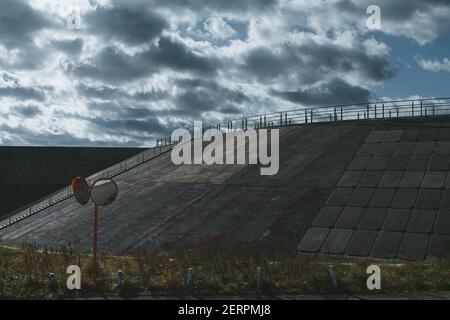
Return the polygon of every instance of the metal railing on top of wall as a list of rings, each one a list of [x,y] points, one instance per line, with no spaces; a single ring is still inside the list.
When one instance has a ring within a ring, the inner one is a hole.
[[[257,129],[261,128],[331,122],[364,119],[385,119],[401,117],[414,117],[450,115],[450,98],[437,98],[433,99],[402,100],[328,106],[301,109],[269,113],[224,121],[213,126],[203,126],[203,131],[207,129],[216,129],[224,133],[251,128]],[[103,177],[114,177],[155,157],[169,150],[177,143],[168,137],[156,140],[156,147],[148,149],[139,154],[95,174],[87,178],[88,182],[92,183],[96,180]],[[14,223],[24,219],[48,207],[58,203],[72,196],[72,189],[68,186],[59,190],[52,194],[31,204],[15,213],[8,218],[0,221],[0,230]]]

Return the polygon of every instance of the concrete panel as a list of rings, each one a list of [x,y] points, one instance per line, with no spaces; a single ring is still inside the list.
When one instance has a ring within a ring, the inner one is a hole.
[[[345,253],[351,256],[368,256],[372,249],[373,244],[377,236],[377,232],[373,231],[359,230],[355,230],[346,248]]]
[[[370,188],[355,188],[353,192],[351,197],[348,203],[349,206],[356,207],[363,207],[367,206],[372,196],[374,189]]]
[[[384,232],[379,232],[376,240],[373,247],[371,255],[377,258],[388,259],[394,258],[397,254],[399,248],[403,237],[403,234],[399,232],[395,232],[383,231]]]
[[[429,249],[429,255],[433,256],[442,257],[450,257],[450,236],[444,235],[433,235],[430,242]]]
[[[427,172],[424,177],[422,184],[422,188],[437,188],[435,189],[443,188],[447,177],[447,172]]]
[[[359,156],[370,156],[374,155],[379,145],[379,143],[366,143],[362,145],[357,154]]]
[[[404,171],[408,168],[407,167],[409,160],[409,156],[403,156],[405,155],[401,156],[394,156],[391,158],[387,168],[388,171]]]
[[[395,189],[381,188],[376,188],[374,192],[369,204],[370,204],[371,207],[381,208],[385,208],[390,207],[393,198],[395,194]]]
[[[381,188],[397,188],[399,185],[401,178],[402,180],[403,172],[401,171],[386,171],[383,175],[379,182],[378,187]]]
[[[365,171],[368,165],[371,160],[371,156],[356,156],[350,164],[348,168],[348,170],[353,171]]]
[[[348,242],[351,237],[353,230],[343,229],[333,229],[330,233],[327,239],[322,248],[322,253],[333,254],[340,254],[344,253],[346,247]]]
[[[389,209],[386,217],[383,224],[382,229],[386,231],[395,231],[402,232],[406,231],[408,223],[410,219],[411,214],[411,210],[407,209]]]
[[[450,128],[440,128],[440,130],[438,140],[441,141],[449,141],[450,143]]]
[[[407,170],[410,171],[423,171],[427,170],[427,168],[431,159],[431,157],[429,156],[412,156],[408,164]]]
[[[376,151],[376,155],[392,155],[394,152],[397,146],[397,143],[393,142],[382,142],[378,147]]]
[[[419,130],[418,141],[426,141],[424,142],[432,141],[436,141],[438,138],[440,129],[438,128],[430,128],[428,129],[427,128]]]
[[[440,209],[443,210],[450,210],[450,189],[445,189],[443,193],[440,205]]]
[[[356,229],[357,226],[364,211],[364,208],[352,207],[348,207],[344,208],[339,217],[337,221],[335,226],[338,228],[347,229]]]
[[[414,142],[418,140],[419,133],[419,129],[411,129],[409,128],[405,130],[404,131],[400,139],[400,141],[405,142]]]
[[[429,233],[433,230],[434,220],[435,222],[436,211],[428,210],[413,210],[408,226],[407,231],[414,233]]]
[[[362,175],[359,181],[358,187],[363,188],[367,187],[370,188],[376,187],[383,174],[383,171],[367,171],[362,174]]]
[[[401,188],[418,188],[421,186],[424,175],[424,172],[418,171],[405,171],[403,175],[400,185]]]
[[[434,171],[447,171],[450,167],[450,155],[442,155],[436,154],[438,155],[433,155],[433,156],[429,165],[429,170]]]
[[[383,141],[384,142],[396,142],[400,141],[400,139],[403,133],[403,130],[388,130],[385,135]]]
[[[450,210],[446,210],[448,211],[439,211],[437,215],[436,221],[433,229],[434,233],[444,235],[450,235]]]
[[[343,208],[341,207],[324,207],[319,213],[316,217],[312,224],[313,227],[320,227],[329,228],[333,227]]]
[[[386,215],[387,211],[385,208],[366,208],[362,216],[358,225],[358,229],[365,230],[380,230]]]
[[[413,207],[416,201],[416,200],[418,193],[418,189],[402,189],[402,188],[397,190],[392,203],[392,208],[407,209],[409,209]]]
[[[431,141],[418,141],[416,145],[414,151],[414,155],[431,155],[433,152],[435,146],[435,142]]]
[[[365,141],[367,143],[374,143],[383,141],[384,135],[385,137],[386,131],[384,130],[375,130],[371,132],[370,132]]]
[[[358,171],[346,171],[338,183],[338,187],[356,187],[358,183],[361,176],[362,176],[362,172]]]
[[[397,147],[394,153],[394,155],[412,155],[412,154],[414,151],[416,144],[416,142],[399,142],[397,145]]]
[[[353,192],[353,188],[336,188],[332,193],[327,201],[327,205],[330,206],[342,206],[346,205],[349,199]]]
[[[440,155],[450,155],[450,141],[438,141],[436,144],[434,149],[435,153],[439,154]]]
[[[320,251],[320,249],[322,246],[330,230],[325,228],[311,228],[306,234],[300,243],[298,247],[299,252],[300,251],[307,252],[311,252],[311,253]]]
[[[413,233],[406,233],[403,238],[403,240],[398,253],[398,257],[402,259],[409,260],[423,260],[425,257],[427,248],[430,241],[430,236],[425,234]]]
[[[367,168],[367,170],[374,171],[380,171],[385,170],[390,160],[390,158],[389,156],[381,155],[376,155],[371,159],[370,163]]]
[[[438,189],[421,189],[418,196],[417,200],[416,205],[415,205],[417,209],[422,209],[435,210],[439,208],[439,205],[442,194],[442,190]]]

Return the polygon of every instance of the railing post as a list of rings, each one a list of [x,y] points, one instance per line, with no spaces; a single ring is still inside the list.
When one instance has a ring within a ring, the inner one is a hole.
[[[384,114],[384,102],[382,105],[382,117],[383,119],[385,115]]]
[[[377,119],[377,106],[375,103],[374,107],[374,111],[375,119]]]
[[[280,113],[280,126],[282,126],[283,120],[283,115],[284,114]]]
[[[308,122],[307,110],[304,111],[305,115],[305,124],[309,123]]]
[[[262,127],[262,118],[260,115],[260,120],[259,127]]]
[[[334,121],[337,121],[337,111],[335,106],[334,111]]]
[[[414,118],[414,102],[413,101],[411,106],[412,108],[412,115]]]
[[[368,104],[367,106],[367,119],[371,118],[370,117],[369,112],[369,108],[370,108]]]
[[[420,101],[420,116],[423,116],[423,101]]]
[[[287,112],[285,112],[285,124],[287,127],[288,123]]]
[[[268,126],[267,125],[266,120],[266,115],[264,115],[264,127]]]
[[[341,122],[343,119],[343,107],[342,106],[340,111],[341,113]]]
[[[311,108],[310,113],[310,123],[313,123],[313,111]]]

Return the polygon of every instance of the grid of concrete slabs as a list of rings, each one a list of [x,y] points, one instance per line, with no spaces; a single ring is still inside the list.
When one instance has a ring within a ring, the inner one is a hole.
[[[375,130],[370,133],[327,200],[326,206],[319,212],[298,247],[300,253],[316,253],[361,257],[369,257],[385,259],[421,260],[450,254],[450,128],[408,128],[404,130]]]

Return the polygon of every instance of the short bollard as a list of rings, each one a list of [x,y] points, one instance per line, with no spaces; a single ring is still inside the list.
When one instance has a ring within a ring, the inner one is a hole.
[[[262,272],[262,271],[261,267],[257,267],[256,270],[256,285],[258,290],[261,289]]]
[[[337,277],[336,270],[334,265],[330,265],[329,268],[329,272],[333,288],[337,288]]]
[[[51,290],[55,290],[57,287],[57,283],[55,274],[51,272],[50,271],[47,275],[48,281],[48,285]]]
[[[192,268],[188,268],[187,271],[187,276],[186,281],[187,287],[192,287],[193,279],[193,270]]]
[[[117,274],[116,281],[117,288],[119,289],[119,290],[123,288],[124,284],[124,275],[122,271],[120,269]]]

